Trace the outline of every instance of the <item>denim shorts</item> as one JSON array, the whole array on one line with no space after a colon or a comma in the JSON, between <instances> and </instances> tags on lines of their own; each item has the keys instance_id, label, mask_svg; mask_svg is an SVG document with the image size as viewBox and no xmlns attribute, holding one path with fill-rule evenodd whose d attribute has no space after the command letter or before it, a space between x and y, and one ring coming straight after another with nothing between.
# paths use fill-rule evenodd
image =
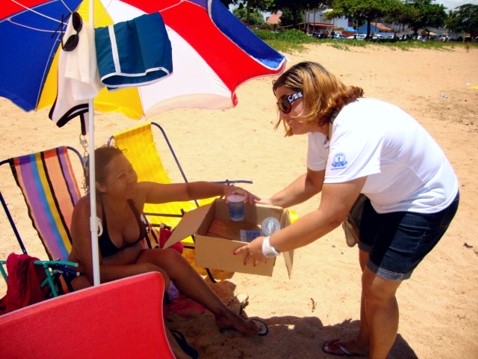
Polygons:
<instances>
[{"instance_id":1,"label":"denim shorts","mask_svg":"<svg viewBox=\"0 0 478 359\"><path fill-rule=\"evenodd\" d=\"M459 202L459 192L453 202L445 209L437 213L429 214L406 212L397 212L382 214L378 214L371 205L369 200L365 202L360 229L360 237L359 248L369 253L369 260L367 266L373 273L386 279L400 281L410 278L413 271L422 260L434 247L445 233L457 211Z\"/></svg>"}]
</instances>

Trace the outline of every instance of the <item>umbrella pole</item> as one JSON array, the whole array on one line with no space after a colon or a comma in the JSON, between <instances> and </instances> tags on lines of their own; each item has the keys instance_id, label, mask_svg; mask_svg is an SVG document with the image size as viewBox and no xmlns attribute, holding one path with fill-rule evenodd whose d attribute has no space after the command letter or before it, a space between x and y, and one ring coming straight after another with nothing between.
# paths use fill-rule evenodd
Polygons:
<instances>
[{"instance_id":1,"label":"umbrella pole","mask_svg":"<svg viewBox=\"0 0 478 359\"><path fill-rule=\"evenodd\" d=\"M89 135L89 182L90 194L89 192L90 200L90 220L91 242L93 272L93 286L100 284L99 265L98 240L98 222L96 206L95 159L94 152L95 152L94 129L94 116L93 99L89 99L89 123L88 127Z\"/></svg>"},{"instance_id":2,"label":"umbrella pole","mask_svg":"<svg viewBox=\"0 0 478 359\"><path fill-rule=\"evenodd\" d=\"M91 98L88 103L88 121L89 143L89 166L90 210L90 221L91 243L92 256L93 274L93 285L95 286L100 284L99 260L98 245L98 222L96 206L96 196L95 165L95 155L94 157L95 149L94 126L94 102ZM94 26L94 0L89 0L89 21L92 27Z\"/></svg>"}]
</instances>

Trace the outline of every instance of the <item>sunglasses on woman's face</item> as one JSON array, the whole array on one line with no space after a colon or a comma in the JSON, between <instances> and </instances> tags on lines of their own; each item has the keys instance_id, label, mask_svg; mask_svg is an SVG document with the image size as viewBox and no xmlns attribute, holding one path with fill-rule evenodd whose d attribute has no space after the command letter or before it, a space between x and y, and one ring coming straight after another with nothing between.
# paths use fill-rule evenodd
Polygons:
<instances>
[{"instance_id":1,"label":"sunglasses on woman's face","mask_svg":"<svg viewBox=\"0 0 478 359\"><path fill-rule=\"evenodd\" d=\"M278 108L282 113L287 114L291 112L292 108L292 104L297 100L303 97L303 96L302 92L298 91L289 95L284 95L280 97L277 103Z\"/></svg>"},{"instance_id":2,"label":"sunglasses on woman's face","mask_svg":"<svg viewBox=\"0 0 478 359\"><path fill-rule=\"evenodd\" d=\"M79 32L81 31L83 22L81 17L77 12L73 12L72 15L72 22L73 28L76 32L76 34L71 35L64 44L62 38L61 45L63 50L68 52L72 51L77 47L79 40Z\"/></svg>"}]
</instances>

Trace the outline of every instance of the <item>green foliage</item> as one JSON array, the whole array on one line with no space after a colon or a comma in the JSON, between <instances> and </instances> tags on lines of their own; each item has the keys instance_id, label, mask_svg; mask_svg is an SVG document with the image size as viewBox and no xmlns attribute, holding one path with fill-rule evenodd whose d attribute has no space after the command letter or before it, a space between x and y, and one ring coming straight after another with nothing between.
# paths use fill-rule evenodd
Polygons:
<instances>
[{"instance_id":1,"label":"green foliage","mask_svg":"<svg viewBox=\"0 0 478 359\"><path fill-rule=\"evenodd\" d=\"M264 25L265 21L263 15L258 10L248 11L248 9L239 7L233 10L233 14L242 21L248 24L249 25Z\"/></svg>"},{"instance_id":2,"label":"green foliage","mask_svg":"<svg viewBox=\"0 0 478 359\"><path fill-rule=\"evenodd\" d=\"M371 21L386 16L397 13L401 9L402 5L401 0L334 0L332 3L333 10L330 15L336 17L344 16L357 21Z\"/></svg>"},{"instance_id":3,"label":"green foliage","mask_svg":"<svg viewBox=\"0 0 478 359\"><path fill-rule=\"evenodd\" d=\"M305 50L307 44L327 45L341 50L348 51L352 48L357 47L364 47L387 48L394 50L408 51L415 48L420 48L447 51L451 51L455 48L465 46L461 43L436 41L419 41L415 40L381 43L356 40L347 40L319 39L309 36L298 30L289 30L278 32L267 30L254 30L255 33L270 46L278 51L288 53L300 52ZM478 45L472 43L471 46L478 48Z\"/></svg>"},{"instance_id":4,"label":"green foliage","mask_svg":"<svg viewBox=\"0 0 478 359\"><path fill-rule=\"evenodd\" d=\"M227 2L227 6L230 4L235 5L240 8L246 8L250 9L250 11L256 10L263 11L269 10L274 6L275 0L221 0L225 5Z\"/></svg>"},{"instance_id":5,"label":"green foliage","mask_svg":"<svg viewBox=\"0 0 478 359\"><path fill-rule=\"evenodd\" d=\"M403 7L403 6L400 0L333 0L332 5L333 10L328 15L328 17L339 17L344 16L355 22L361 23L368 22L369 24L373 21L383 17L394 16L398 14ZM367 31L367 35L370 35L370 26Z\"/></svg>"},{"instance_id":6,"label":"green foliage","mask_svg":"<svg viewBox=\"0 0 478 359\"><path fill-rule=\"evenodd\" d=\"M274 0L274 4L270 8L271 11L279 10L283 12L281 19L282 25L291 25L297 27L299 23L303 21L304 12L307 10L314 9L329 1L325 0L320 1L316 0L315 1L307 0Z\"/></svg>"},{"instance_id":7,"label":"green foliage","mask_svg":"<svg viewBox=\"0 0 478 359\"><path fill-rule=\"evenodd\" d=\"M466 4L459 7L454 11L450 13L446 23L448 29L453 32L469 32L473 38L478 35L478 5Z\"/></svg>"},{"instance_id":8,"label":"green foliage","mask_svg":"<svg viewBox=\"0 0 478 359\"><path fill-rule=\"evenodd\" d=\"M284 41L288 41L298 43L310 43L311 41L310 36L307 35L302 31L294 29L289 29L291 30L282 31L278 33L277 34L277 39Z\"/></svg>"},{"instance_id":9,"label":"green foliage","mask_svg":"<svg viewBox=\"0 0 478 359\"><path fill-rule=\"evenodd\" d=\"M303 12L299 12L291 11L291 10L287 8L283 10L282 9L281 20L281 26L286 27L295 27L297 26L304 21L304 14Z\"/></svg>"},{"instance_id":10,"label":"green foliage","mask_svg":"<svg viewBox=\"0 0 478 359\"><path fill-rule=\"evenodd\" d=\"M275 49L279 51L285 52L302 51L304 48L304 44L313 43L317 43L317 39L307 35L303 32L295 29L291 29L289 30L278 31L262 30L254 30L255 34Z\"/></svg>"},{"instance_id":11,"label":"green foliage","mask_svg":"<svg viewBox=\"0 0 478 359\"><path fill-rule=\"evenodd\" d=\"M447 16L443 5L437 4L432 4L432 0L416 0L412 3L404 5L404 9L399 16L402 23L408 24L416 35L419 29L426 29L440 27L444 25Z\"/></svg>"}]
</instances>

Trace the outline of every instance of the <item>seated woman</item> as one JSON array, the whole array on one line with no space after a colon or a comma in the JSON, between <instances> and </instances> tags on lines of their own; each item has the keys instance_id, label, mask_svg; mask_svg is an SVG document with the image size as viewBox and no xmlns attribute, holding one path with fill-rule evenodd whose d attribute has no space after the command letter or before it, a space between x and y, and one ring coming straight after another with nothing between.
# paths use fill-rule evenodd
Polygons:
<instances>
[{"instance_id":1,"label":"seated woman","mask_svg":"<svg viewBox=\"0 0 478 359\"><path fill-rule=\"evenodd\" d=\"M175 249L146 249L142 243L147 231L140 217L145 203L158 203L199 199L235 193L240 193L246 196L249 202L253 202L255 198L252 194L238 187L208 182L196 182L176 184L162 184L150 182L138 182L136 174L131 164L117 147L100 147L95 152L95 166L97 205L97 215L103 229L98 239L99 245L99 265L101 282L106 282L146 272L155 271L163 275L167 288L171 279L177 288L183 293L204 306L214 314L217 326L221 329L233 329L245 335L257 335L260 330L255 321L246 319L230 310L215 294L203 279ZM81 275L73 280L72 285L75 290L91 286L93 282L90 223L90 203L88 194L79 200L74 210L71 226L72 248L69 259L78 263ZM85 178L88 191L89 179Z\"/></svg>"}]
</instances>

